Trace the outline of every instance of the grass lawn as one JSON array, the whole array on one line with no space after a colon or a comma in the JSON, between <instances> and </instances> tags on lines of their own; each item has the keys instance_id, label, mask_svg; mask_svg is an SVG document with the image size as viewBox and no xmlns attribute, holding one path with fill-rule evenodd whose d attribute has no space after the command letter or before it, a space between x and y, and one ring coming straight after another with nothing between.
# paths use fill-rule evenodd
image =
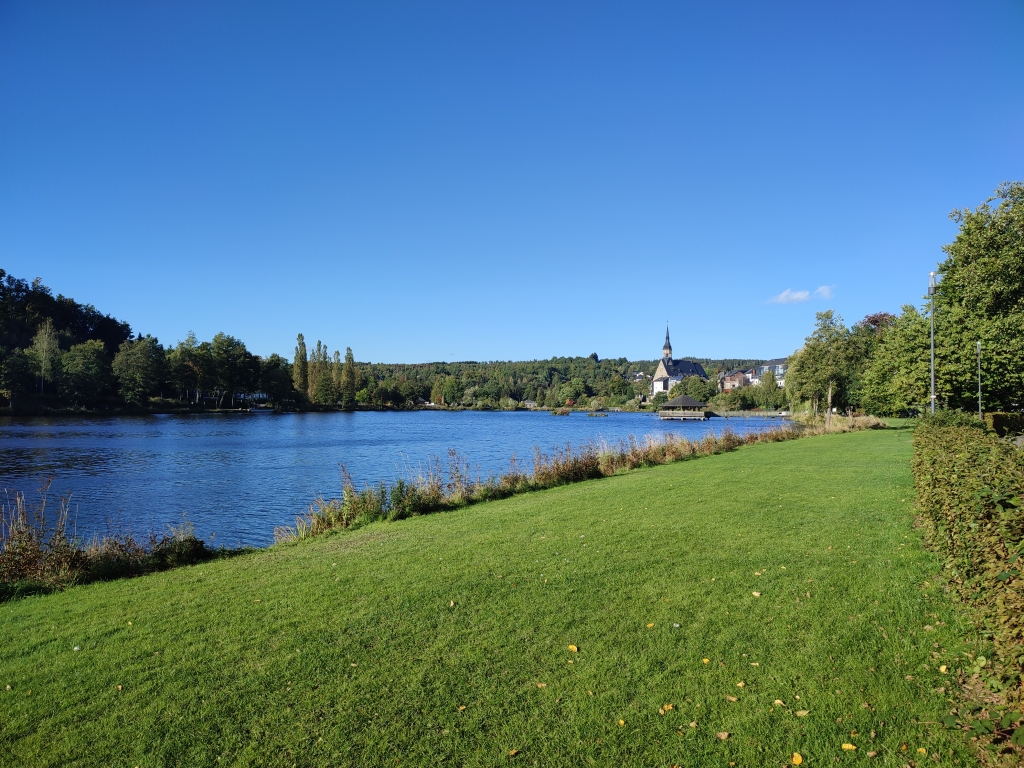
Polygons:
<instances>
[{"instance_id":1,"label":"grass lawn","mask_svg":"<svg viewBox=\"0 0 1024 768\"><path fill-rule=\"evenodd\" d=\"M0 604L0 764L21 766L434 765L783 766L797 750L806 764L947 765L975 763L964 736L935 725L946 712L969 628L935 583L939 567L912 525L911 432L892 429L750 446L731 453L536 493L449 513L371 527L176 571Z\"/></svg>"}]
</instances>

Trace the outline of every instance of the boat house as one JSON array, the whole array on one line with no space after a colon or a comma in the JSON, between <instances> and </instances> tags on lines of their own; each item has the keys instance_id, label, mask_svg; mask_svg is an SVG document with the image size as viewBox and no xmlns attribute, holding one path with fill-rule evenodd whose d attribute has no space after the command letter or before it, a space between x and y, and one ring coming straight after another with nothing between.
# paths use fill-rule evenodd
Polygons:
<instances>
[{"instance_id":1,"label":"boat house","mask_svg":"<svg viewBox=\"0 0 1024 768\"><path fill-rule=\"evenodd\" d=\"M663 404L659 410L659 416L663 419L693 419L706 420L711 414L706 403L699 402L685 395L681 395Z\"/></svg>"}]
</instances>

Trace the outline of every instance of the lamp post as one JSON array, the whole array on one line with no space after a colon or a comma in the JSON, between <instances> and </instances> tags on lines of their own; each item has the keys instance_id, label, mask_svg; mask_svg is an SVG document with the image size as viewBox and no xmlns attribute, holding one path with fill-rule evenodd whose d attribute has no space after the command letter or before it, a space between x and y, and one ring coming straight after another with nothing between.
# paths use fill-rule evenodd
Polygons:
<instances>
[{"instance_id":1,"label":"lamp post","mask_svg":"<svg viewBox=\"0 0 1024 768\"><path fill-rule=\"evenodd\" d=\"M935 304L936 282L936 273L933 271L929 273L929 281L928 292L931 302L930 310L931 320L931 357L930 380L930 410L933 415L935 411L935 351L934 328Z\"/></svg>"},{"instance_id":2,"label":"lamp post","mask_svg":"<svg viewBox=\"0 0 1024 768\"><path fill-rule=\"evenodd\" d=\"M981 369L981 343L980 339L977 343L977 360L978 364L977 368L978 372L978 408L979 420L983 420L982 409Z\"/></svg>"}]
</instances>

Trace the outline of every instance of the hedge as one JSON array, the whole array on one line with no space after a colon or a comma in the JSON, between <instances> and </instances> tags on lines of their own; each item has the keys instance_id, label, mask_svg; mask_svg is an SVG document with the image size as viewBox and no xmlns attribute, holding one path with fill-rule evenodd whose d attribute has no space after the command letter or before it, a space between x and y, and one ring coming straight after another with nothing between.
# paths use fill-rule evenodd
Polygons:
<instances>
[{"instance_id":1,"label":"hedge","mask_svg":"<svg viewBox=\"0 0 1024 768\"><path fill-rule=\"evenodd\" d=\"M985 414L985 420L990 429L994 430L1001 438L1008 435L1018 435L1024 433L1024 413L993 412Z\"/></svg>"},{"instance_id":2,"label":"hedge","mask_svg":"<svg viewBox=\"0 0 1024 768\"><path fill-rule=\"evenodd\" d=\"M976 418L973 424L924 419L915 431L913 467L919 513L924 521L930 544L943 556L951 587L975 610L984 634L990 637L1003 664L1016 684L1024 671L1024 557L1024 453L980 425ZM1023 694L1018 684L1009 698L1019 701Z\"/></svg>"}]
</instances>

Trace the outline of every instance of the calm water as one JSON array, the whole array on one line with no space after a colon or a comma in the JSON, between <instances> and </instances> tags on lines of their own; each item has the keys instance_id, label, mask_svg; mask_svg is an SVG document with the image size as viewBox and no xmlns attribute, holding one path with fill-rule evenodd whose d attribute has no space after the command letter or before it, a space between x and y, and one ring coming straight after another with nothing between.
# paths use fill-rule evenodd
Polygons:
<instances>
[{"instance_id":1,"label":"calm water","mask_svg":"<svg viewBox=\"0 0 1024 768\"><path fill-rule=\"evenodd\" d=\"M730 428L739 433L769 428L780 422L766 419L715 419L705 422L662 422L654 414L614 413L603 419L580 414L556 418L545 412L420 412L377 412L258 415L245 414L95 418L0 418L0 489L25 491L31 497L43 477L54 477L53 492L72 492L78 536L130 531L139 534L163 531L187 517L202 538L217 534L213 543L263 545L271 543L273 527L291 523L317 494L333 496L341 492L339 465L344 463L358 484L409 475L450 448L458 449L482 477L504 471L512 454L529 460L535 446L546 452L558 446L669 432L692 438Z\"/></svg>"}]
</instances>

